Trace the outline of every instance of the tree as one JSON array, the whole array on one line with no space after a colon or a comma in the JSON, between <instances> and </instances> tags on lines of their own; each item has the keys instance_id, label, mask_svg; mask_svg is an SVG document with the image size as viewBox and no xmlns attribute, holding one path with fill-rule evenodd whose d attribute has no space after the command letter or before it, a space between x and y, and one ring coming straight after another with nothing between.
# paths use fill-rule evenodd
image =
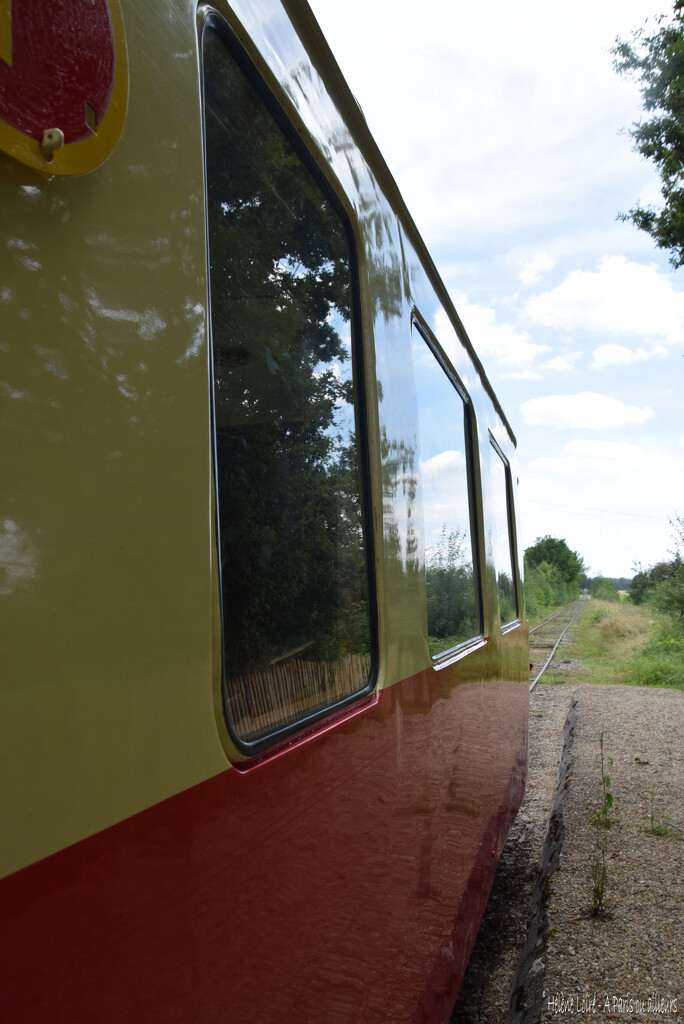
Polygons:
<instances>
[{"instance_id":1,"label":"tree","mask_svg":"<svg viewBox=\"0 0 684 1024\"><path fill-rule=\"evenodd\" d=\"M646 601L652 604L657 608L667 613L680 627L684 628L684 516L676 514L671 523L675 536L675 547L671 561L658 563L647 570L640 567L632 582L631 599L636 605Z\"/></svg>"},{"instance_id":2,"label":"tree","mask_svg":"<svg viewBox=\"0 0 684 1024\"><path fill-rule=\"evenodd\" d=\"M633 33L631 43L617 39L613 53L615 57L614 66L618 73L632 75L640 80L644 110L649 116L635 125L630 132L636 150L656 165L662 181L663 208L645 207L637 204L626 214L619 214L620 219L629 221L650 234L658 246L670 252L670 260L676 269L684 264L684 0L675 0L672 21L666 21L665 15L657 19L658 30L649 35L643 28Z\"/></svg>"},{"instance_id":3,"label":"tree","mask_svg":"<svg viewBox=\"0 0 684 1024\"><path fill-rule=\"evenodd\" d=\"M525 551L525 563L526 567L534 568L544 562L556 567L563 581L567 584L578 584L579 575L584 572L586 567L580 555L570 549L565 540L547 536L538 539L532 546Z\"/></svg>"},{"instance_id":4,"label":"tree","mask_svg":"<svg viewBox=\"0 0 684 1024\"><path fill-rule=\"evenodd\" d=\"M654 604L661 610L669 614L680 629L684 629L684 560L682 553L684 546L684 516L676 515L671 522L675 535L675 549L672 560L669 564L669 572L666 578L657 586L654 596Z\"/></svg>"},{"instance_id":5,"label":"tree","mask_svg":"<svg viewBox=\"0 0 684 1024\"><path fill-rule=\"evenodd\" d=\"M655 588L661 583L667 580L671 570L669 562L660 562L649 568L645 569L640 565L634 567L639 569L633 578L630 590L630 597L633 604L639 605L649 600Z\"/></svg>"},{"instance_id":6,"label":"tree","mask_svg":"<svg viewBox=\"0 0 684 1024\"><path fill-rule=\"evenodd\" d=\"M586 568L581 557L570 549L564 540L547 536L536 540L538 541L524 552L525 579L524 583L526 604L528 615L533 616L541 613L544 609L564 604L578 597L580 583Z\"/></svg>"}]
</instances>

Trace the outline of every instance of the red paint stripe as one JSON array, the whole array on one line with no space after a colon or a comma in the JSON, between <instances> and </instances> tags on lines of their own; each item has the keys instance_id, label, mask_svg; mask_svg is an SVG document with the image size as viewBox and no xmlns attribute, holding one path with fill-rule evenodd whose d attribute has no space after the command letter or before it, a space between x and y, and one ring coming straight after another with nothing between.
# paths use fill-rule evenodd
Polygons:
<instances>
[{"instance_id":1,"label":"red paint stripe","mask_svg":"<svg viewBox=\"0 0 684 1024\"><path fill-rule=\"evenodd\" d=\"M446 1019L469 948L496 864L490 855L506 825L499 801L519 801L523 783L527 693L522 684L469 683L448 692L446 674L427 671L391 689L378 704L244 774L230 770L0 882L3 916L3 1018L15 1024L94 1022L188 1024L193 1021L317 1024Z\"/></svg>"}]
</instances>

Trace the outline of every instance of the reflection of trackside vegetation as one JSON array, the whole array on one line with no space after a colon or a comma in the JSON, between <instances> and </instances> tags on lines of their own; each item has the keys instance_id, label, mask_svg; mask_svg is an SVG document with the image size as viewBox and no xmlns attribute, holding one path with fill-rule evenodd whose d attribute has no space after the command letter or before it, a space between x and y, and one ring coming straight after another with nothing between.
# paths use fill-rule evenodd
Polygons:
<instances>
[{"instance_id":1,"label":"reflection of trackside vegetation","mask_svg":"<svg viewBox=\"0 0 684 1024\"><path fill-rule=\"evenodd\" d=\"M430 654L436 655L474 637L478 632L473 573L468 540L465 535L456 530L448 531L444 524L438 547L427 559L426 566L427 613Z\"/></svg>"},{"instance_id":2,"label":"reflection of trackside vegetation","mask_svg":"<svg viewBox=\"0 0 684 1024\"><path fill-rule=\"evenodd\" d=\"M515 592L513 580L510 574L506 572L497 572L497 591L499 599L500 617L502 624L512 622L517 616L517 607L515 597Z\"/></svg>"}]
</instances>

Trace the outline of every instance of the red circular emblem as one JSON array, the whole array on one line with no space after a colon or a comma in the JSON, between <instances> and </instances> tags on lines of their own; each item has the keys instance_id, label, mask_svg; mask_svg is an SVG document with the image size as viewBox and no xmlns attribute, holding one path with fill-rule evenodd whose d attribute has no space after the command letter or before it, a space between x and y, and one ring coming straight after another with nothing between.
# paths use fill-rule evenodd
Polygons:
<instances>
[{"instance_id":1,"label":"red circular emblem","mask_svg":"<svg viewBox=\"0 0 684 1024\"><path fill-rule=\"evenodd\" d=\"M54 174L82 173L100 164L118 142L125 115L128 76L123 24L117 0L0 0L0 147L24 162Z\"/></svg>"}]
</instances>

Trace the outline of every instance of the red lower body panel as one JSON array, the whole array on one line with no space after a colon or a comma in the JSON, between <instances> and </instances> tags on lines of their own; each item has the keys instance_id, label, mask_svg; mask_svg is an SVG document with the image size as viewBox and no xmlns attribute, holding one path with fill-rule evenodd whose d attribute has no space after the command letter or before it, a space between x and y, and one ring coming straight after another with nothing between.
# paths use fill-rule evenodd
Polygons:
<instances>
[{"instance_id":1,"label":"red lower body panel","mask_svg":"<svg viewBox=\"0 0 684 1024\"><path fill-rule=\"evenodd\" d=\"M226 1024L322 1024L435 1022L448 1019L490 887L500 847L523 793L527 721L527 687L521 683L468 682L436 697L437 674L430 670L387 690L377 704L248 772L231 770L0 881L2 913L2 1017L13 1024L105 1024L219 1022Z\"/></svg>"}]
</instances>

